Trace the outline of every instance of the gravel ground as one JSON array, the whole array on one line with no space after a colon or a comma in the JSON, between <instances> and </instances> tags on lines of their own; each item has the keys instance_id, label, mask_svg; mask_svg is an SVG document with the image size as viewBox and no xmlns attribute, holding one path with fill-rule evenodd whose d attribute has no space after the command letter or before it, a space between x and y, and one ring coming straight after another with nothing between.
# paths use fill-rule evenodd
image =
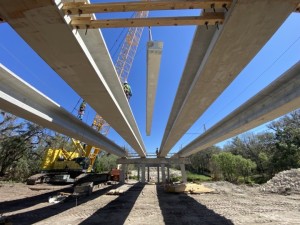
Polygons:
<instances>
[{"instance_id":1,"label":"gravel ground","mask_svg":"<svg viewBox=\"0 0 300 225\"><path fill-rule=\"evenodd\" d=\"M215 189L213 193L202 194L166 193L162 185L148 184L142 184L134 181L131 181L123 185L105 185L96 187L91 196L76 199L72 197L63 203L55 204L48 203L48 197L60 191L66 192L70 192L70 187L41 185L31 186L27 186L23 184L0 184L0 214L4 216L13 224L41 224L45 225L49 224L53 225L58 224L111 224L115 225L124 224L150 225L157 224L189 224L212 225L233 224L282 225L286 224L291 225L300 225L300 195L296 193L290 193L286 195L276 193L262 192L259 186L252 187L246 186L237 186L227 182L222 182L202 183L207 187ZM125 192L121 195L106 195L106 193L112 189L117 189Z\"/></svg>"}]
</instances>

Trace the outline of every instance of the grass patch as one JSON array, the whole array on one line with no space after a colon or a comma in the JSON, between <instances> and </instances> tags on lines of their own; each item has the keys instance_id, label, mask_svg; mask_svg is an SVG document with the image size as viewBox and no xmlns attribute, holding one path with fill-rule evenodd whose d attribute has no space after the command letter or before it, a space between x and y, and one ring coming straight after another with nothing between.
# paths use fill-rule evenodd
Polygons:
<instances>
[{"instance_id":1,"label":"grass patch","mask_svg":"<svg viewBox=\"0 0 300 225\"><path fill-rule=\"evenodd\" d=\"M212 179L211 177L203 175L196 174L191 172L187 171L187 181L190 182L202 182L211 181Z\"/></svg>"}]
</instances>

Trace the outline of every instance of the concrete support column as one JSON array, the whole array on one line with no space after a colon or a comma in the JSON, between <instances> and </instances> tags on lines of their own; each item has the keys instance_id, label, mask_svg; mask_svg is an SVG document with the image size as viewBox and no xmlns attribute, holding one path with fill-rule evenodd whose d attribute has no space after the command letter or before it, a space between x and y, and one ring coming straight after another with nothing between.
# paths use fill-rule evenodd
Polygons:
<instances>
[{"instance_id":1,"label":"concrete support column","mask_svg":"<svg viewBox=\"0 0 300 225\"><path fill-rule=\"evenodd\" d=\"M180 164L181 171L182 175L182 181L183 183L187 183L187 178L185 168L185 164Z\"/></svg>"},{"instance_id":2,"label":"concrete support column","mask_svg":"<svg viewBox=\"0 0 300 225\"><path fill-rule=\"evenodd\" d=\"M125 182L127 179L127 182L129 178L128 177L128 164L124 164L124 176Z\"/></svg>"},{"instance_id":3,"label":"concrete support column","mask_svg":"<svg viewBox=\"0 0 300 225\"><path fill-rule=\"evenodd\" d=\"M170 167L169 169L170 165L168 165L167 168L167 178L170 183Z\"/></svg>"},{"instance_id":4,"label":"concrete support column","mask_svg":"<svg viewBox=\"0 0 300 225\"><path fill-rule=\"evenodd\" d=\"M157 166L157 183L161 182L160 181L159 170L159 166Z\"/></svg>"},{"instance_id":5,"label":"concrete support column","mask_svg":"<svg viewBox=\"0 0 300 225\"><path fill-rule=\"evenodd\" d=\"M147 179L149 183L150 181L150 169L148 165L148 170Z\"/></svg>"},{"instance_id":6,"label":"concrete support column","mask_svg":"<svg viewBox=\"0 0 300 225\"><path fill-rule=\"evenodd\" d=\"M142 169L141 173L142 171L141 178L141 182L144 183L145 183L145 164L142 164L141 168L142 166L141 170Z\"/></svg>"},{"instance_id":7,"label":"concrete support column","mask_svg":"<svg viewBox=\"0 0 300 225\"><path fill-rule=\"evenodd\" d=\"M120 173L119 182L121 183L125 183L125 178L126 170L126 166L123 164L121 164L120 169L121 169Z\"/></svg>"},{"instance_id":8,"label":"concrete support column","mask_svg":"<svg viewBox=\"0 0 300 225\"><path fill-rule=\"evenodd\" d=\"M161 164L162 176L162 183L166 183L165 169L165 164Z\"/></svg>"},{"instance_id":9,"label":"concrete support column","mask_svg":"<svg viewBox=\"0 0 300 225\"><path fill-rule=\"evenodd\" d=\"M137 178L139 182L140 180L140 165L138 165L138 169Z\"/></svg>"}]
</instances>

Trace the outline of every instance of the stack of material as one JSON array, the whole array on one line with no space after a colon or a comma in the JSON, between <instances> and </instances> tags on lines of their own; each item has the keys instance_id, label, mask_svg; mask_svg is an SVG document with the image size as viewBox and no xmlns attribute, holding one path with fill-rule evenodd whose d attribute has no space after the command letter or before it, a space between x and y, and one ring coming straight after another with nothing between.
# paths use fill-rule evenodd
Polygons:
<instances>
[{"instance_id":1,"label":"stack of material","mask_svg":"<svg viewBox=\"0 0 300 225\"><path fill-rule=\"evenodd\" d=\"M168 192L180 193L184 192L187 193L196 194L207 193L214 192L214 190L206 187L202 185L198 184L190 183L186 183L188 184L169 184L165 185L165 191Z\"/></svg>"},{"instance_id":2,"label":"stack of material","mask_svg":"<svg viewBox=\"0 0 300 225\"><path fill-rule=\"evenodd\" d=\"M270 180L265 184L260 187L260 191L265 192L283 194L300 194L300 168L298 169L293 169L285 171L283 171L277 174Z\"/></svg>"}]
</instances>

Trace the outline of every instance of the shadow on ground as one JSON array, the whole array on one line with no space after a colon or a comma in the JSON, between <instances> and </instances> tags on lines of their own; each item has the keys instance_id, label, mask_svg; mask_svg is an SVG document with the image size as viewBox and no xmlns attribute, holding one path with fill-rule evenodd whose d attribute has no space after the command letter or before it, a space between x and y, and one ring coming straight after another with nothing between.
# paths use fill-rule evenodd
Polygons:
<instances>
[{"instance_id":1,"label":"shadow on ground","mask_svg":"<svg viewBox=\"0 0 300 225\"><path fill-rule=\"evenodd\" d=\"M81 221L80 225L101 224L106 224L120 225L124 224L125 221L132 209L137 199L144 187L144 184L138 183L137 183L131 187L122 195L121 195L116 199L112 201L108 204L94 213L94 214L82 222Z\"/></svg>"},{"instance_id":2,"label":"shadow on ground","mask_svg":"<svg viewBox=\"0 0 300 225\"><path fill-rule=\"evenodd\" d=\"M71 187L67 187L67 188L58 189L54 191L48 192L46 193L20 199L2 202L0 202L0 212L1 214L9 212L11 212L27 208L31 207L40 203L47 202L49 197L54 195L60 192L71 192L72 188Z\"/></svg>"},{"instance_id":3,"label":"shadow on ground","mask_svg":"<svg viewBox=\"0 0 300 225\"><path fill-rule=\"evenodd\" d=\"M66 202L53 205L49 205L45 207L29 211L22 213L15 214L11 216L8 217L9 221L13 223L13 224L24 225L28 225L33 224L64 212L65 211L91 200L95 199L104 194L109 190L117 188L121 186L119 183L118 185L114 185L106 187L102 189L100 189L94 192L89 196L87 197L81 197L77 199L73 198L74 197L69 198ZM48 199L47 199L42 202L48 202ZM39 204L36 201L35 204ZM42 203L41 199L39 202Z\"/></svg>"},{"instance_id":4,"label":"shadow on ground","mask_svg":"<svg viewBox=\"0 0 300 225\"><path fill-rule=\"evenodd\" d=\"M159 205L163 215L164 221L166 225L190 224L205 225L233 225L232 221L227 219L224 217L207 208L206 206L201 204L191 197L183 193L169 193L165 192L161 186L157 186L157 195L159 201Z\"/></svg>"}]
</instances>

